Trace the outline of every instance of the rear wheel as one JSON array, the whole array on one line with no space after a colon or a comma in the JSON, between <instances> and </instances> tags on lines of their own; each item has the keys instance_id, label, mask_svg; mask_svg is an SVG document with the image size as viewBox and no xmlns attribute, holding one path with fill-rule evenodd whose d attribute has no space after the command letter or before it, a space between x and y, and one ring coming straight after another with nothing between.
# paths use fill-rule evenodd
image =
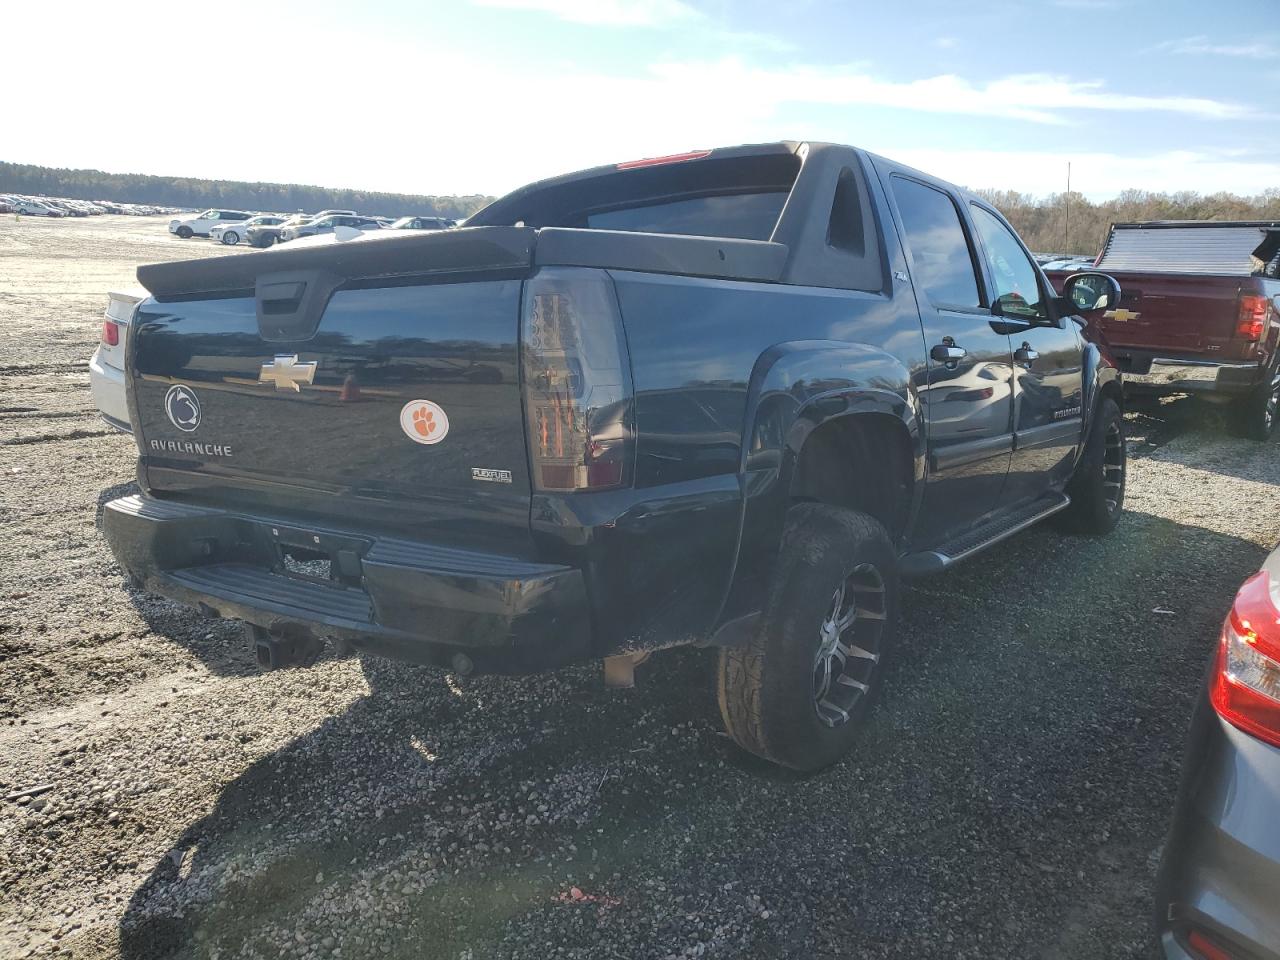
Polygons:
<instances>
[{"instance_id":1,"label":"rear wheel","mask_svg":"<svg viewBox=\"0 0 1280 960\"><path fill-rule=\"evenodd\" d=\"M1272 371L1265 381L1246 397L1236 402L1234 413L1237 428L1240 434L1248 438L1262 442L1269 441L1274 436L1280 399L1280 380L1277 376L1277 371Z\"/></svg>"},{"instance_id":2,"label":"rear wheel","mask_svg":"<svg viewBox=\"0 0 1280 960\"><path fill-rule=\"evenodd\" d=\"M896 552L884 526L866 514L821 504L800 504L790 510L768 602L755 633L745 646L721 650L717 681L718 702L726 728L741 747L768 760L802 771L817 770L838 760L852 746L875 693L896 622L899 591Z\"/></svg>"},{"instance_id":3,"label":"rear wheel","mask_svg":"<svg viewBox=\"0 0 1280 960\"><path fill-rule=\"evenodd\" d=\"M1104 397L1100 402L1083 451L1067 490L1071 500L1070 507L1058 514L1059 526L1071 532L1093 535L1102 535L1110 532L1115 526L1122 512L1125 490L1127 459L1122 415L1116 401Z\"/></svg>"},{"instance_id":4,"label":"rear wheel","mask_svg":"<svg viewBox=\"0 0 1280 960\"><path fill-rule=\"evenodd\" d=\"M193 232L191 228L185 225L179 227L176 232L179 237L184 240L192 238Z\"/></svg>"}]
</instances>

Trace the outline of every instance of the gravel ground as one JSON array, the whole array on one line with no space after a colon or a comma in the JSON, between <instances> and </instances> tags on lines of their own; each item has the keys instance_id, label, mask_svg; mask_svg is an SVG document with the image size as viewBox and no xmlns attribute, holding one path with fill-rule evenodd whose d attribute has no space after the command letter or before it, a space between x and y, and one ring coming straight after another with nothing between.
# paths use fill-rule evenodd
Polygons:
<instances>
[{"instance_id":1,"label":"gravel ground","mask_svg":"<svg viewBox=\"0 0 1280 960\"><path fill-rule=\"evenodd\" d=\"M103 217L90 220L0 222L0 471L0 795L47 785L38 797L0 802L0 956L276 958L704 957L1039 958L1151 957L1152 875L1175 789L1185 727L1215 633L1236 586L1280 537L1275 448L1228 438L1216 410L1177 400L1128 414L1132 460L1127 515L1111 538L1094 542L1035 528L953 572L909 589L900 650L864 737L845 764L812 778L788 775L743 757L719 731L706 652L673 652L654 659L634 691L606 691L591 666L533 678L464 679L373 659L323 659L314 668L259 674L236 626L128 591L94 525L102 501L132 489L133 441L100 425L91 407L86 367L109 286L129 283L136 263L221 252L208 243L169 238L161 220Z\"/></svg>"}]
</instances>

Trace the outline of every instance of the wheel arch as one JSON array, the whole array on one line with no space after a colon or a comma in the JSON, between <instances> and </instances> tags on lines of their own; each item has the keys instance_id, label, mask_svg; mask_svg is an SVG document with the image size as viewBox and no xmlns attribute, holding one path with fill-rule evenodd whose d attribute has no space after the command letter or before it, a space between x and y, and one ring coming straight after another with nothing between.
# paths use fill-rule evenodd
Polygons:
<instances>
[{"instance_id":1,"label":"wheel arch","mask_svg":"<svg viewBox=\"0 0 1280 960\"><path fill-rule=\"evenodd\" d=\"M919 401L908 370L900 359L873 345L838 341L797 341L773 346L757 360L749 385L741 466L743 501L737 556L728 591L717 624L726 627L755 611L779 552L787 510L796 502L820 502L862 510L885 521L898 543L908 536L922 493L925 468L925 444ZM866 470L867 460L884 443L891 444L892 457L876 457L873 470ZM896 490L904 500L892 504L888 493ZM713 642L725 643L723 628Z\"/></svg>"}]
</instances>

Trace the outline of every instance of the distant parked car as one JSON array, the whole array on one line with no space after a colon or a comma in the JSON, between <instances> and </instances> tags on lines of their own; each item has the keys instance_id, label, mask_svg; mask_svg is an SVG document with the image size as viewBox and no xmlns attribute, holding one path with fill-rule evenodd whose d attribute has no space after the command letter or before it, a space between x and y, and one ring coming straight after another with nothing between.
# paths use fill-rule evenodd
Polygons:
<instances>
[{"instance_id":1,"label":"distant parked car","mask_svg":"<svg viewBox=\"0 0 1280 960\"><path fill-rule=\"evenodd\" d=\"M215 209L209 209L193 217L172 219L169 225L169 232L183 239L189 239L194 236L208 236L214 225L232 223L242 223L252 218L254 214L242 211Z\"/></svg>"},{"instance_id":2,"label":"distant parked car","mask_svg":"<svg viewBox=\"0 0 1280 960\"><path fill-rule=\"evenodd\" d=\"M311 218L304 215L294 215L275 225L259 224L245 227L245 238L250 246L257 248L268 248L279 242L281 233L284 228L307 223Z\"/></svg>"},{"instance_id":3,"label":"distant parked car","mask_svg":"<svg viewBox=\"0 0 1280 960\"><path fill-rule=\"evenodd\" d=\"M326 209L310 215L306 215L306 218L314 221L328 216L337 215L344 215L353 216L357 215L355 210Z\"/></svg>"},{"instance_id":4,"label":"distant parked car","mask_svg":"<svg viewBox=\"0 0 1280 960\"><path fill-rule=\"evenodd\" d=\"M31 216L43 216L59 218L68 215L62 209L42 201L31 199L20 199L17 204L16 211L20 214Z\"/></svg>"},{"instance_id":5,"label":"distant parked car","mask_svg":"<svg viewBox=\"0 0 1280 960\"><path fill-rule=\"evenodd\" d=\"M279 239L281 243L301 237L330 233L338 226L351 227L361 231L382 229L382 225L376 218L352 215L331 215L312 220L308 222L282 227Z\"/></svg>"},{"instance_id":6,"label":"distant parked car","mask_svg":"<svg viewBox=\"0 0 1280 960\"><path fill-rule=\"evenodd\" d=\"M89 216L89 211L78 202L59 198L44 199L45 204L53 205L65 211L68 216L79 217L85 217Z\"/></svg>"},{"instance_id":7,"label":"distant parked car","mask_svg":"<svg viewBox=\"0 0 1280 960\"><path fill-rule=\"evenodd\" d=\"M437 217L406 216L402 217L390 224L389 229L432 230L448 229L456 226L456 221L447 218Z\"/></svg>"},{"instance_id":8,"label":"distant parked car","mask_svg":"<svg viewBox=\"0 0 1280 960\"><path fill-rule=\"evenodd\" d=\"M1071 257L1057 257L1046 261L1041 264L1042 269L1046 271L1061 271L1069 274L1093 269L1094 258L1079 256Z\"/></svg>"},{"instance_id":9,"label":"distant parked car","mask_svg":"<svg viewBox=\"0 0 1280 960\"><path fill-rule=\"evenodd\" d=\"M1280 547L1240 589L1222 629L1209 676L1195 709L1171 831L1164 848L1157 881L1156 921L1165 955L1172 960L1246 960L1280 960L1280 832L1276 820L1280 807Z\"/></svg>"},{"instance_id":10,"label":"distant parked car","mask_svg":"<svg viewBox=\"0 0 1280 960\"><path fill-rule=\"evenodd\" d=\"M89 362L91 391L95 404L104 420L113 427L127 432L131 429L125 389L125 351L129 328L135 308L149 294L140 287L110 292L99 344Z\"/></svg>"},{"instance_id":11,"label":"distant parked car","mask_svg":"<svg viewBox=\"0 0 1280 960\"><path fill-rule=\"evenodd\" d=\"M259 215L242 222L219 223L212 227L209 232L210 239L229 245L235 245L247 237L247 231L255 226L275 226L283 223L285 218L272 215Z\"/></svg>"}]
</instances>

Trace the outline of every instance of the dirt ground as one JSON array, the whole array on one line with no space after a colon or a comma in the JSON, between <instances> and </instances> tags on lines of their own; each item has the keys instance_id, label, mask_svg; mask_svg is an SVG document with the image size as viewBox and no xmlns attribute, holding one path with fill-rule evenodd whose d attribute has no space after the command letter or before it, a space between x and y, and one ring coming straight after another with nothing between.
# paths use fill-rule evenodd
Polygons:
<instances>
[{"instance_id":1,"label":"dirt ground","mask_svg":"<svg viewBox=\"0 0 1280 960\"><path fill-rule=\"evenodd\" d=\"M1186 724L1215 635L1235 588L1280 537L1277 448L1229 438L1217 410L1178 400L1128 415L1131 461L1128 511L1114 535L1098 542L1034 528L951 573L908 590L900 650L864 736L848 761L816 777L789 776L743 757L719 731L705 652L658 657L632 692L606 691L592 666L531 678L464 679L387 662L328 657L312 668L260 674L237 627L128 590L95 526L102 502L132 490L135 445L96 419L86 369L110 286L130 284L136 263L225 252L206 242L171 239L161 218L102 217L70 221L0 220L0 791L0 956L275 958L705 957L1026 958L1151 957L1152 878L1175 790ZM44 784L51 788L34 799L2 798Z\"/></svg>"}]
</instances>

